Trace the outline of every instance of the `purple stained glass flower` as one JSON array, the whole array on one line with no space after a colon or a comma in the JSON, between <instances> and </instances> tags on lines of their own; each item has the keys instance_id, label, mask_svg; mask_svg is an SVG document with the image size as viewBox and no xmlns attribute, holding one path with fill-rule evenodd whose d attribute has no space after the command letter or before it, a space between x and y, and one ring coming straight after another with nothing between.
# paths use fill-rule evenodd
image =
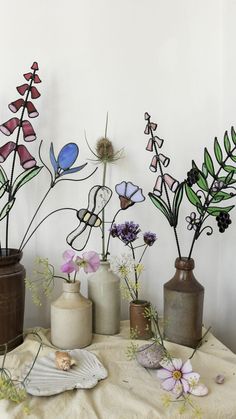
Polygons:
<instances>
[{"instance_id":1,"label":"purple stained glass flower","mask_svg":"<svg viewBox=\"0 0 236 419\"><path fill-rule=\"evenodd\" d=\"M140 231L139 224L135 224L133 221L126 221L125 223L121 224L113 224L112 228L110 230L112 238L113 237L117 237L126 244L128 244L136 240Z\"/></svg>"},{"instance_id":2,"label":"purple stained glass flower","mask_svg":"<svg viewBox=\"0 0 236 419\"><path fill-rule=\"evenodd\" d=\"M143 235L143 239L145 243L149 246L152 246L156 240L157 238L155 233L149 232L145 232Z\"/></svg>"},{"instance_id":3,"label":"purple stained glass flower","mask_svg":"<svg viewBox=\"0 0 236 419\"><path fill-rule=\"evenodd\" d=\"M141 202L145 200L145 198L142 192L142 189L135 185L131 182L127 182L123 181L121 183L116 185L115 188L116 191L119 196L120 200L121 209L125 210L126 209L136 203Z\"/></svg>"}]
</instances>

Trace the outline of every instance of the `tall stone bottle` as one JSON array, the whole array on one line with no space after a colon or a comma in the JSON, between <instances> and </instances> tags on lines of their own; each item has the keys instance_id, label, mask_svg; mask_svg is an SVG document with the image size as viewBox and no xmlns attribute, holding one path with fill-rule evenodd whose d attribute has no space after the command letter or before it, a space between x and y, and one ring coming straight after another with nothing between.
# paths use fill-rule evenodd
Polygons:
<instances>
[{"instance_id":1,"label":"tall stone bottle","mask_svg":"<svg viewBox=\"0 0 236 419\"><path fill-rule=\"evenodd\" d=\"M197 281L193 273L194 265L194 260L185 258L177 258L175 262L176 272L173 278L164 285L164 339L186 346L194 348L197 346L202 337L202 323L203 311L204 289L202 285Z\"/></svg>"},{"instance_id":2,"label":"tall stone bottle","mask_svg":"<svg viewBox=\"0 0 236 419\"><path fill-rule=\"evenodd\" d=\"M93 332L98 334L109 335L113 335L119 333L120 329L120 278L110 270L110 262L106 261L102 261L98 270L96 273L92 274L88 280L88 298L93 302Z\"/></svg>"}]
</instances>

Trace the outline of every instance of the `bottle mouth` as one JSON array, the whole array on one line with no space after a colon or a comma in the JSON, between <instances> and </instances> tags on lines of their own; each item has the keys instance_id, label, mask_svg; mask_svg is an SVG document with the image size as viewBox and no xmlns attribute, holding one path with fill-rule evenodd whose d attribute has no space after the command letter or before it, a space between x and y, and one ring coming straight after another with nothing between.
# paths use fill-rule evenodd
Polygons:
<instances>
[{"instance_id":1,"label":"bottle mouth","mask_svg":"<svg viewBox=\"0 0 236 419\"><path fill-rule=\"evenodd\" d=\"M175 267L180 270L193 270L195 266L194 260L191 257L190 259L186 257L181 257L183 258L177 258L175 261Z\"/></svg>"}]
</instances>

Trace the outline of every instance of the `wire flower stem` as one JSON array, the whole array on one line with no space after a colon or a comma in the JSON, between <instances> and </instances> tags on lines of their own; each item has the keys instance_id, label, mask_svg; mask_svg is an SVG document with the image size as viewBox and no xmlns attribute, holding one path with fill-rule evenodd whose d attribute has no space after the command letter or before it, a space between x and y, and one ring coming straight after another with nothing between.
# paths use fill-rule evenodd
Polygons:
<instances>
[{"instance_id":1,"label":"wire flower stem","mask_svg":"<svg viewBox=\"0 0 236 419\"><path fill-rule=\"evenodd\" d=\"M77 209L69 207L63 207L65 208L60 208L53 211L48 214L42 219L32 232L27 239L21 249L22 251L26 245L33 235L45 220L53 214L60 211L68 210L72 210L76 212L77 214Z\"/></svg>"}]
</instances>

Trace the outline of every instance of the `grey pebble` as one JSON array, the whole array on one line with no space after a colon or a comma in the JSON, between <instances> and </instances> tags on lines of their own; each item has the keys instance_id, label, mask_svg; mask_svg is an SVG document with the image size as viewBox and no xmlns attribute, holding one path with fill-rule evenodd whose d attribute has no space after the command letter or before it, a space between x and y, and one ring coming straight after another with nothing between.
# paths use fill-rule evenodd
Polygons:
<instances>
[{"instance_id":1,"label":"grey pebble","mask_svg":"<svg viewBox=\"0 0 236 419\"><path fill-rule=\"evenodd\" d=\"M139 364L145 368L156 369L160 367L160 362L164 355L164 352L163 347L157 344L145 344L140 347L136 355L136 358Z\"/></svg>"}]
</instances>

